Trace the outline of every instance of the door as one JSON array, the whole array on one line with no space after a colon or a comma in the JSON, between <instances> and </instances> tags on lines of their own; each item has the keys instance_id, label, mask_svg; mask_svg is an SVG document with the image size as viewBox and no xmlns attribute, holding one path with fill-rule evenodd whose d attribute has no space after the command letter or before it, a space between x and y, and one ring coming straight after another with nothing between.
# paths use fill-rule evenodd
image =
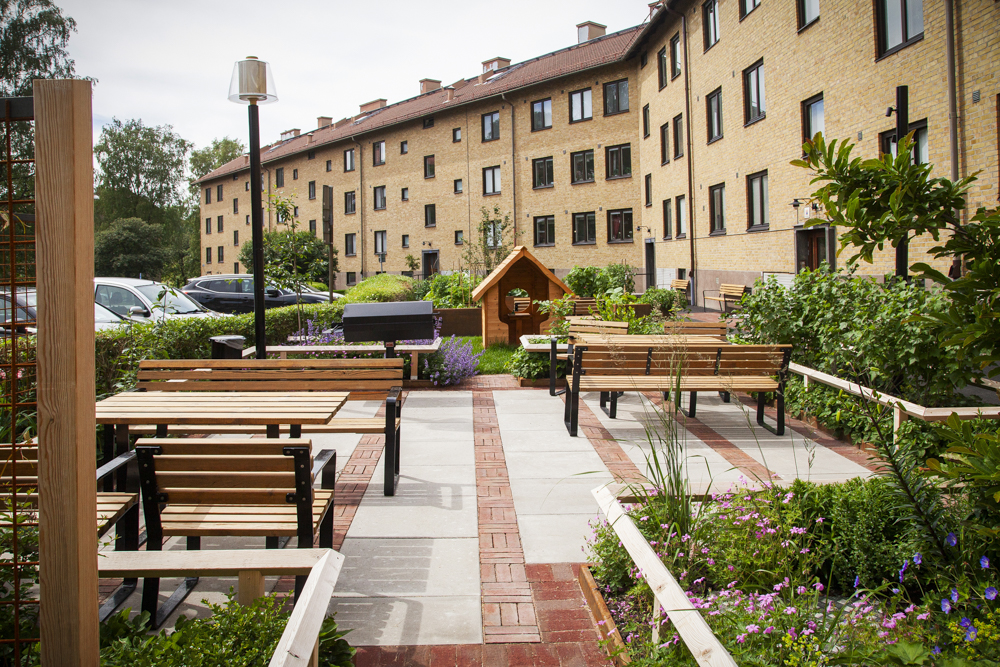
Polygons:
<instances>
[{"instance_id":1,"label":"door","mask_svg":"<svg viewBox=\"0 0 1000 667\"><path fill-rule=\"evenodd\" d=\"M655 242L651 239L647 239L645 243L646 290L656 287L656 276L655 253Z\"/></svg>"},{"instance_id":2,"label":"door","mask_svg":"<svg viewBox=\"0 0 1000 667\"><path fill-rule=\"evenodd\" d=\"M806 270L817 270L824 261L828 263L831 268L835 268L835 257L834 246L836 242L836 229L825 226L813 228L796 228L796 273Z\"/></svg>"},{"instance_id":3,"label":"door","mask_svg":"<svg viewBox=\"0 0 1000 667\"><path fill-rule=\"evenodd\" d=\"M439 272L438 251L422 251L422 273L425 280L429 278L433 275Z\"/></svg>"}]
</instances>

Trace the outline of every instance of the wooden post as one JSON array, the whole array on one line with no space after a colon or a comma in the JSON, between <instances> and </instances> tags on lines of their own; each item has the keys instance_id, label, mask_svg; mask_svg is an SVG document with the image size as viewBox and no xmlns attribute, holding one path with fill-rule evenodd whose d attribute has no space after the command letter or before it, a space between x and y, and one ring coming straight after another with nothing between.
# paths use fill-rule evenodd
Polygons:
<instances>
[{"instance_id":1,"label":"wooden post","mask_svg":"<svg viewBox=\"0 0 1000 667\"><path fill-rule=\"evenodd\" d=\"M93 201L91 82L79 80L35 80L33 89L36 133L37 269L38 322L37 352L39 457L38 488L40 515L40 615L41 663L48 667L68 666L97 667L99 663L97 571L95 427Z\"/></svg>"},{"instance_id":2,"label":"wooden post","mask_svg":"<svg viewBox=\"0 0 1000 667\"><path fill-rule=\"evenodd\" d=\"M903 423L908 420L908 415L898 404L893 407L893 437L894 443L898 438L898 431Z\"/></svg>"}]
</instances>

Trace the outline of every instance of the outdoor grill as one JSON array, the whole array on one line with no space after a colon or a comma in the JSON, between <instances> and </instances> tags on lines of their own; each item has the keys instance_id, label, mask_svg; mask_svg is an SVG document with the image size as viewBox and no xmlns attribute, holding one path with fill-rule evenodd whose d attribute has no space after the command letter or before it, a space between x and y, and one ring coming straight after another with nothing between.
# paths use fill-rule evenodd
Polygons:
<instances>
[{"instance_id":1,"label":"outdoor grill","mask_svg":"<svg viewBox=\"0 0 1000 667\"><path fill-rule=\"evenodd\" d=\"M386 357L395 357L394 345L397 340L433 339L434 335L433 303L429 301L410 301L404 302L346 304L342 321L345 342L359 342L382 341L386 345Z\"/></svg>"}]
</instances>

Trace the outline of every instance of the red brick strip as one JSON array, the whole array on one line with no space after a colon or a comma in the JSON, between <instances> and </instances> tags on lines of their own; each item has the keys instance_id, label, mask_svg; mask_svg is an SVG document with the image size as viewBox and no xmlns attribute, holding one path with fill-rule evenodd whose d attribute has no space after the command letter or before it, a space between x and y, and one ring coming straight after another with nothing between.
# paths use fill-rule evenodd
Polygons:
<instances>
[{"instance_id":1,"label":"red brick strip","mask_svg":"<svg viewBox=\"0 0 1000 667\"><path fill-rule=\"evenodd\" d=\"M480 545L481 584L484 640L487 644L541 642L531 592L531 588L526 576L524 559L492 390L473 390L474 447L477 483L478 528Z\"/></svg>"}]
</instances>

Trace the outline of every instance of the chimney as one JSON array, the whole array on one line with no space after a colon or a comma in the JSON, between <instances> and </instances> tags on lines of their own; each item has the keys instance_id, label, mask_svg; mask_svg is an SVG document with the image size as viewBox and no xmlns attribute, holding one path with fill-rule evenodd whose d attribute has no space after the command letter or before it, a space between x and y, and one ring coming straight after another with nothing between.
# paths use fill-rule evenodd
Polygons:
<instances>
[{"instance_id":1,"label":"chimney","mask_svg":"<svg viewBox=\"0 0 1000 667\"><path fill-rule=\"evenodd\" d=\"M662 4L662 0L656 0L653 2L648 3L649 13L649 18L653 17Z\"/></svg>"},{"instance_id":2,"label":"chimney","mask_svg":"<svg viewBox=\"0 0 1000 667\"><path fill-rule=\"evenodd\" d=\"M363 114L369 113L378 109L385 108L387 100L384 98L380 98L360 105L360 112Z\"/></svg>"},{"instance_id":3,"label":"chimney","mask_svg":"<svg viewBox=\"0 0 1000 667\"><path fill-rule=\"evenodd\" d=\"M420 87L420 94L424 94L441 88L441 80L436 80L424 78L419 81Z\"/></svg>"},{"instance_id":4,"label":"chimney","mask_svg":"<svg viewBox=\"0 0 1000 667\"><path fill-rule=\"evenodd\" d=\"M293 138L300 136L300 129L296 128L281 133L280 138L281 141L286 141Z\"/></svg>"},{"instance_id":5,"label":"chimney","mask_svg":"<svg viewBox=\"0 0 1000 667\"><path fill-rule=\"evenodd\" d=\"M306 135L307 137L307 145L312 144L314 140L314 136L311 132Z\"/></svg>"},{"instance_id":6,"label":"chimney","mask_svg":"<svg viewBox=\"0 0 1000 667\"><path fill-rule=\"evenodd\" d=\"M455 93L455 89L450 86L445 88L446 94L446 101L450 102L454 100Z\"/></svg>"},{"instance_id":7,"label":"chimney","mask_svg":"<svg viewBox=\"0 0 1000 667\"><path fill-rule=\"evenodd\" d=\"M332 124L332 117L321 116L317 118L317 129L321 129L328 126Z\"/></svg>"},{"instance_id":8,"label":"chimney","mask_svg":"<svg viewBox=\"0 0 1000 667\"><path fill-rule=\"evenodd\" d=\"M578 33L578 45L583 43L605 35L606 33L606 26L590 21L588 21L577 25Z\"/></svg>"},{"instance_id":9,"label":"chimney","mask_svg":"<svg viewBox=\"0 0 1000 667\"><path fill-rule=\"evenodd\" d=\"M511 62L509 58L500 57L496 57L483 61L483 73L492 73L509 66Z\"/></svg>"},{"instance_id":10,"label":"chimney","mask_svg":"<svg viewBox=\"0 0 1000 667\"><path fill-rule=\"evenodd\" d=\"M347 117L338 121L333 125L334 129L337 129L344 126L348 124L352 121L352 117Z\"/></svg>"}]
</instances>

